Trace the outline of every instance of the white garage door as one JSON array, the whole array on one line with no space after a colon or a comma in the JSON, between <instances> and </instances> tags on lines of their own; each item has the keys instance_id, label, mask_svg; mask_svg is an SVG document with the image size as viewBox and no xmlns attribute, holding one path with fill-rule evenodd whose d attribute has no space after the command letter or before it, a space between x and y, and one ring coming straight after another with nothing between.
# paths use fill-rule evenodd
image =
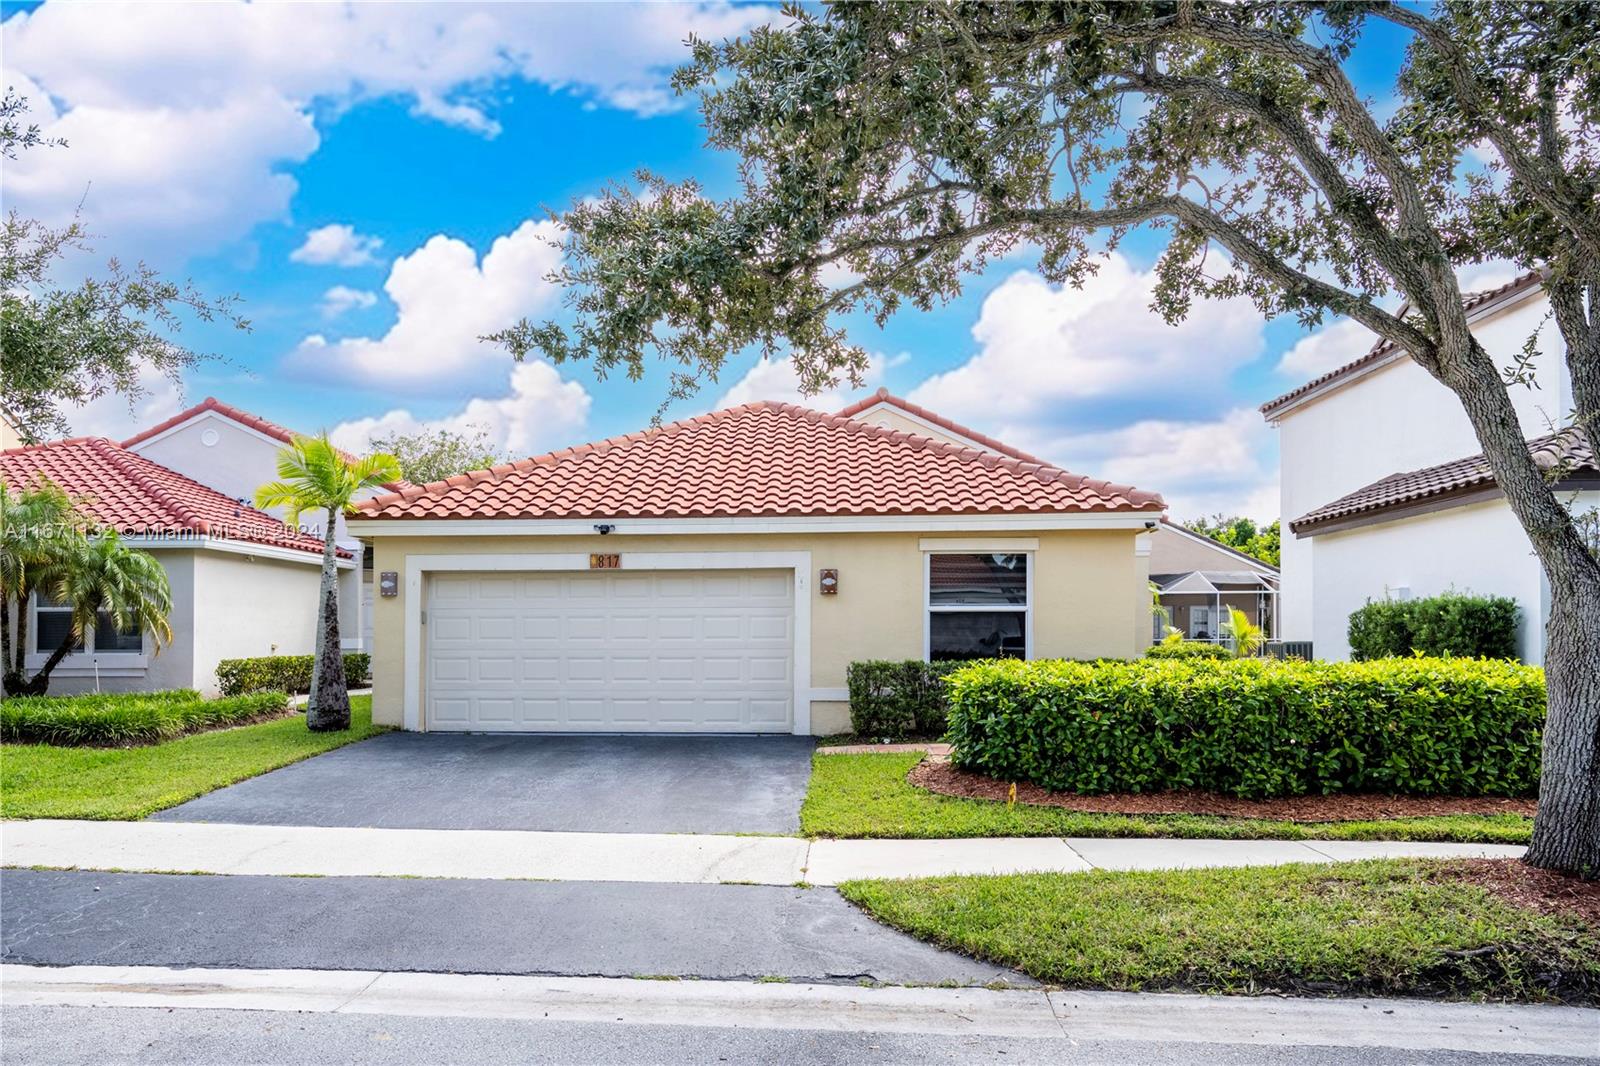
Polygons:
<instances>
[{"instance_id":1,"label":"white garage door","mask_svg":"<svg viewBox=\"0 0 1600 1066\"><path fill-rule=\"evenodd\" d=\"M426 723L430 730L682 732L789 732L793 715L793 575L785 570L441 574L431 577L427 619Z\"/></svg>"}]
</instances>

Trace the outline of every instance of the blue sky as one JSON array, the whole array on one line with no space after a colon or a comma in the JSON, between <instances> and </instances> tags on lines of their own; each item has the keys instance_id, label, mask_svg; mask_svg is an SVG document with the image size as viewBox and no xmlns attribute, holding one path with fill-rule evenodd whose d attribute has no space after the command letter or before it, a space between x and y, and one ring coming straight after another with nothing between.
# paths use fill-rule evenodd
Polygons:
<instances>
[{"instance_id":1,"label":"blue sky","mask_svg":"<svg viewBox=\"0 0 1600 1066\"><path fill-rule=\"evenodd\" d=\"M384 429L483 426L507 451L525 454L642 428L664 397L664 374L598 381L587 366L523 365L473 338L522 315L559 314L558 294L540 278L554 263L546 214L646 166L671 178L698 177L714 196L733 191L733 159L706 149L695 109L673 99L664 82L687 33L730 35L774 14L754 6L404 5L46 5L4 5L3 48L6 82L30 96L37 120L71 147L30 152L4 175L7 206L59 223L78 206L98 239L95 258L70 266L81 273L108 255L146 259L214 294L237 292L254 329L247 334L196 324L184 332L188 344L226 357L189 375L181 393L156 379L136 410L105 400L74 414L75 430L120 435L211 394L299 430L329 429L349 447ZM1030 273L1026 254L995 264L955 301L931 313L904 312L881 330L866 318L846 320L853 339L876 355L868 387L882 386L1078 471L1162 491L1179 519L1220 509L1276 517L1276 441L1254 407L1322 368L1359 354L1368 340L1346 323L1308 340L1292 321L1263 323L1247 305L1202 306L1180 329L1167 328L1145 309L1154 243L1137 237L1084 293L1051 289ZM742 359L673 416L756 398L796 398L787 370ZM1354 69L1374 99L1386 99L1400 54L1398 40L1381 40L1359 54ZM844 386L810 402L827 409L860 395Z\"/></svg>"}]
</instances>

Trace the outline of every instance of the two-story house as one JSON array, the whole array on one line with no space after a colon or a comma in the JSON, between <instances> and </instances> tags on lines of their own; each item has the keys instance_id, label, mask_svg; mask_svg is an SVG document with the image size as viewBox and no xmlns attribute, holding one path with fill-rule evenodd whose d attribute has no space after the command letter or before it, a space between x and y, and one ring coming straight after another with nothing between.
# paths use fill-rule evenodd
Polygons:
<instances>
[{"instance_id":1,"label":"two-story house","mask_svg":"<svg viewBox=\"0 0 1600 1066\"><path fill-rule=\"evenodd\" d=\"M1451 590L1514 597L1522 608L1520 655L1530 663L1542 663L1549 592L1525 535L1494 482L1460 401L1403 352L1381 342L1351 361L1261 406L1265 418L1279 430L1281 513L1285 524L1281 563L1280 636L1289 641L1312 641L1317 658L1348 658L1348 615L1370 600L1419 598ZM1564 501L1578 515L1600 506L1600 472L1586 445L1573 433L1560 433L1573 407L1562 342L1536 273L1466 298L1474 334L1502 367L1514 368L1532 336L1537 356L1508 388L1535 457L1552 471Z\"/></svg>"}]
</instances>

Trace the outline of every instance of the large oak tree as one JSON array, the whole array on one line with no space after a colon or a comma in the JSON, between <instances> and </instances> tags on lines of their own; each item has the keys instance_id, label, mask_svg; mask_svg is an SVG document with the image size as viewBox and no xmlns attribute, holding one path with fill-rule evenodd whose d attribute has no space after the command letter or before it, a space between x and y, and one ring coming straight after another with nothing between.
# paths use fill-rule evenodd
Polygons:
<instances>
[{"instance_id":1,"label":"large oak tree","mask_svg":"<svg viewBox=\"0 0 1600 1066\"><path fill-rule=\"evenodd\" d=\"M1247 295L1265 315L1350 316L1403 350L1459 398L1509 504L1540 557L1552 594L1546 665L1550 698L1540 802L1529 859L1537 865L1592 874L1600 870L1600 567L1528 451L1501 370L1469 331L1457 268L1495 257L1543 271L1575 395L1574 430L1600 443L1600 8L1584 3L1457 3L1428 8L1377 3L1183 3L848 3L788 12L784 24L723 44L693 41L693 62L677 77L680 90L699 93L710 142L741 157L742 192L724 201L709 199L698 186L642 174L639 188L615 188L566 212L570 324L523 322L497 336L519 357L531 351L637 373L655 355L675 364L674 391L687 392L747 347L792 358L807 386L859 375L866 360L836 322L840 312L929 308L959 291L965 276L1020 245L1037 246L1039 269L1051 281L1078 282L1136 226L1165 235L1155 306L1174 322L1198 299ZM1380 107L1356 90L1348 69L1365 36L1380 28L1407 41L1394 101Z\"/></svg>"}]
</instances>

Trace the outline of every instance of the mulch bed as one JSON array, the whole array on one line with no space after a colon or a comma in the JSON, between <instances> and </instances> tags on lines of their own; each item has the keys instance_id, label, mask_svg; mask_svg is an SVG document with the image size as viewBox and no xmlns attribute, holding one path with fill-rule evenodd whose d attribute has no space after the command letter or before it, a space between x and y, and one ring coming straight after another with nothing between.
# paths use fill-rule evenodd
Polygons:
<instances>
[{"instance_id":1,"label":"mulch bed","mask_svg":"<svg viewBox=\"0 0 1600 1066\"><path fill-rule=\"evenodd\" d=\"M1519 860L1468 859L1451 862L1443 868L1449 876L1477 885L1517 906L1552 915L1572 915L1600 930L1600 880L1585 880L1574 876L1532 867Z\"/></svg>"},{"instance_id":2,"label":"mulch bed","mask_svg":"<svg viewBox=\"0 0 1600 1066\"><path fill-rule=\"evenodd\" d=\"M1054 792L1030 783L1018 782L1015 796L1019 803L1091 813L1138 815L1179 814L1211 815L1308 822L1355 821L1445 815L1534 815L1536 799L1489 797L1421 797L1368 794L1315 795L1253 800L1194 790L1093 795ZM941 795L1005 802L1012 784L974 773L958 770L949 761L928 758L909 771L908 783Z\"/></svg>"}]
</instances>

